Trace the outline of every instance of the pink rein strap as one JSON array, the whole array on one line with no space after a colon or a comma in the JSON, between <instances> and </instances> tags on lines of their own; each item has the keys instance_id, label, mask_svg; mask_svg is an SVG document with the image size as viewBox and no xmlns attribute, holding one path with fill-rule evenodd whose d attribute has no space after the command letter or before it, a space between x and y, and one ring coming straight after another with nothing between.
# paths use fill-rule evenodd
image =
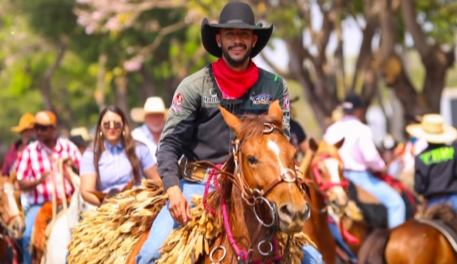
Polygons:
<instances>
[{"instance_id":1,"label":"pink rein strap","mask_svg":"<svg viewBox=\"0 0 457 264\"><path fill-rule=\"evenodd\" d=\"M226 228L227 237L232 247L235 251L239 259L243 261L246 261L248 257L248 253L245 249L240 249L237 244L231 231L227 209L226 200L222 198L222 211L225 230ZM205 210L213 215L217 214L215 210L209 207L207 203L207 198L210 186L212 179L214 182L215 190L219 189L219 185L216 177L214 177L216 174L216 170L217 169L213 168L210 173L206 183L203 198L203 202ZM278 262L281 258L278 245L276 238L273 239L273 244L275 252L276 253L273 261ZM220 163L215 166L220 169L222 166ZM254 259L253 263L256 263Z\"/></svg>"}]
</instances>

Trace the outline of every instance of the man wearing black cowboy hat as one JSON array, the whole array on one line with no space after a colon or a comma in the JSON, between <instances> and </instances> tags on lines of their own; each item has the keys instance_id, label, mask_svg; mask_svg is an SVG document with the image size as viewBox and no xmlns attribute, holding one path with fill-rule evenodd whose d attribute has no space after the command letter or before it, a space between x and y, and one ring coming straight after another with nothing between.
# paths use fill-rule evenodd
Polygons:
<instances>
[{"instance_id":1,"label":"man wearing black cowboy hat","mask_svg":"<svg viewBox=\"0 0 457 264\"><path fill-rule=\"evenodd\" d=\"M290 133L289 128L289 94L287 84L282 78L257 67L251 60L266 46L273 31L273 26L265 28L256 24L253 12L248 4L240 2L229 2L222 10L218 24L210 24L206 18L202 21L201 32L203 45L208 52L220 59L186 78L179 85L175 93L157 151L158 171L162 179L164 188L169 197L169 202L158 215L152 227L148 238L136 259L137 263L155 263L160 256L159 249L174 228L191 220L190 201L192 195L203 195L206 181L211 169L192 165L194 161L206 160L219 165L229 158L230 143L234 135L224 121L222 115L217 107L221 105L236 115L266 113L271 103L276 100L280 101L284 115L283 126L285 134L289 137Z\"/></svg>"}]
</instances>

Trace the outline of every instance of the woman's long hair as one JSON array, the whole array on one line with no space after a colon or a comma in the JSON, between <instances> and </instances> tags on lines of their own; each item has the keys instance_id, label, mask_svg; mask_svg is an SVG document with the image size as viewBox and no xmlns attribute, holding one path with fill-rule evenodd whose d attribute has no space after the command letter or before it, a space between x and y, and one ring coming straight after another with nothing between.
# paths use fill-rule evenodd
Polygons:
<instances>
[{"instance_id":1,"label":"woman's long hair","mask_svg":"<svg viewBox=\"0 0 457 264\"><path fill-rule=\"evenodd\" d=\"M97 124L96 128L95 137L93 144L94 161L94 165L97 173L97 183L100 184L99 160L102 153L105 151L104 138L101 134L101 123L104 116L107 112L112 112L117 114L121 117L123 124L121 136L122 141L124 146L124 150L129 161L132 167L132 172L136 183L140 183L140 162L136 154L136 142L131 135L131 128L129 123L124 113L118 106L110 105L101 111Z\"/></svg>"}]
</instances>

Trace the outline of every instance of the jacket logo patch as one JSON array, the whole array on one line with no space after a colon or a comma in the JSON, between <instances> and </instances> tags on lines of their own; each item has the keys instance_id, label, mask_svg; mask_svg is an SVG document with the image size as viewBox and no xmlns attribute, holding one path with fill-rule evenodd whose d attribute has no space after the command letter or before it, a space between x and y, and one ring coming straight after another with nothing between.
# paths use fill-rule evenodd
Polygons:
<instances>
[{"instance_id":1,"label":"jacket logo patch","mask_svg":"<svg viewBox=\"0 0 457 264\"><path fill-rule=\"evenodd\" d=\"M258 105L263 104L270 105L273 101L273 97L271 94L265 93L261 93L263 94L254 95L250 97L251 100L254 105Z\"/></svg>"},{"instance_id":2,"label":"jacket logo patch","mask_svg":"<svg viewBox=\"0 0 457 264\"><path fill-rule=\"evenodd\" d=\"M218 97L217 98L217 94L216 96L203 96L203 99L204 103L220 103L220 101Z\"/></svg>"},{"instance_id":3,"label":"jacket logo patch","mask_svg":"<svg viewBox=\"0 0 457 264\"><path fill-rule=\"evenodd\" d=\"M290 98L289 94L286 94L284 98L284 108L289 111L290 109Z\"/></svg>"},{"instance_id":4,"label":"jacket logo patch","mask_svg":"<svg viewBox=\"0 0 457 264\"><path fill-rule=\"evenodd\" d=\"M181 93L177 93L172 102L171 108L173 112L181 112L182 110L182 104L184 101L184 99Z\"/></svg>"}]
</instances>

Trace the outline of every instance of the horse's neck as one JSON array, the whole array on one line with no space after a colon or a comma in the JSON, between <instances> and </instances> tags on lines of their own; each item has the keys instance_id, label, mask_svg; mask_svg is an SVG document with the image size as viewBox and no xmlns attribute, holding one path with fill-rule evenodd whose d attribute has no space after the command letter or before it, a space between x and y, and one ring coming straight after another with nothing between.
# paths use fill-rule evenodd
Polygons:
<instances>
[{"instance_id":1,"label":"horse's neck","mask_svg":"<svg viewBox=\"0 0 457 264\"><path fill-rule=\"evenodd\" d=\"M305 157L304 157L299 169L303 174L304 175L306 175L307 170L309 169L311 160L314 153L313 151L309 150L306 153Z\"/></svg>"}]
</instances>

